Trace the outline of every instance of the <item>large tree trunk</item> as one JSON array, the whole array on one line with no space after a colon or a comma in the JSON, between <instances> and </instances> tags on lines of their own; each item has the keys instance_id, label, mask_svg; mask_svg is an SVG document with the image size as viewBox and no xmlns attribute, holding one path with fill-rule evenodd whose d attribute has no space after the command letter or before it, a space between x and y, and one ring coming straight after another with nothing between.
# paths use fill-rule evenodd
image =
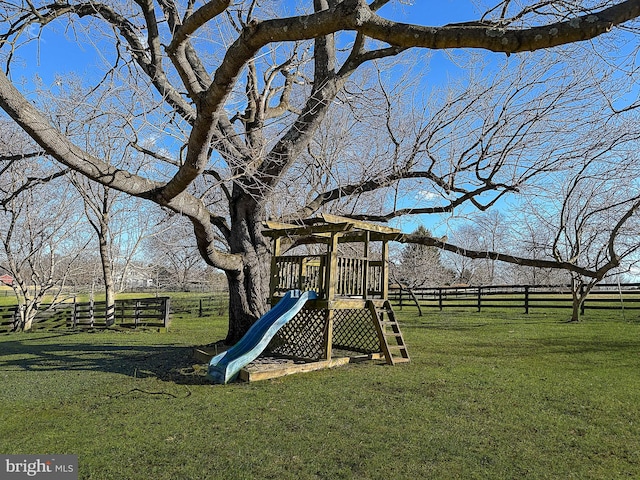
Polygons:
<instances>
[{"instance_id":1,"label":"large tree trunk","mask_svg":"<svg viewBox=\"0 0 640 480\"><path fill-rule=\"evenodd\" d=\"M229 240L231 253L241 254L243 258L243 271L232 271L226 272L229 289L229 328L225 343L234 344L245 334L253 323L268 310L269 285L270 247L269 243L262 234L263 209L255 202L253 198L245 193L234 192L231 210L231 234Z\"/></svg>"}]
</instances>

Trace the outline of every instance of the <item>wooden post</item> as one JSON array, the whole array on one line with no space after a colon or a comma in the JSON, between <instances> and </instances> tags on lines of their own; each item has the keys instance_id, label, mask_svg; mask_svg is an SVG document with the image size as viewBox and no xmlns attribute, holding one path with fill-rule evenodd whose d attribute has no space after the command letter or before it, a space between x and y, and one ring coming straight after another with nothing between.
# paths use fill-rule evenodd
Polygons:
<instances>
[{"instance_id":1,"label":"wooden post","mask_svg":"<svg viewBox=\"0 0 640 480\"><path fill-rule=\"evenodd\" d=\"M439 287L438 290L438 298L439 310L442 311L443 309L443 302L442 287Z\"/></svg>"},{"instance_id":2,"label":"wooden post","mask_svg":"<svg viewBox=\"0 0 640 480\"><path fill-rule=\"evenodd\" d=\"M199 317L203 317L203 300L201 299L199 299L199 311L198 315Z\"/></svg>"},{"instance_id":3,"label":"wooden post","mask_svg":"<svg viewBox=\"0 0 640 480\"><path fill-rule=\"evenodd\" d=\"M319 298L325 297L326 295L325 278L327 278L326 270L327 268L327 258L325 254L320 257L320 262L318 280L317 279L318 292L316 292Z\"/></svg>"},{"instance_id":4,"label":"wooden post","mask_svg":"<svg viewBox=\"0 0 640 480\"><path fill-rule=\"evenodd\" d=\"M382 245L382 273L381 277L382 285L382 300L388 300L388 294L389 272L388 264L389 256L389 249L387 240L383 240Z\"/></svg>"},{"instance_id":5,"label":"wooden post","mask_svg":"<svg viewBox=\"0 0 640 480\"><path fill-rule=\"evenodd\" d=\"M162 311L163 321L163 325L166 329L169 325L169 323L170 317L169 319L170 311L170 299L169 297L165 297L163 298Z\"/></svg>"},{"instance_id":6,"label":"wooden post","mask_svg":"<svg viewBox=\"0 0 640 480\"><path fill-rule=\"evenodd\" d=\"M586 301L584 298L581 304L580 313L581 316L584 315L586 306L585 307ZM582 298L584 294L584 284L581 284L580 287L580 298Z\"/></svg>"},{"instance_id":7,"label":"wooden post","mask_svg":"<svg viewBox=\"0 0 640 480\"><path fill-rule=\"evenodd\" d=\"M298 290L303 291L303 278L305 271L305 260L304 258L300 258L298 262L297 284L297 286L296 284Z\"/></svg>"},{"instance_id":8,"label":"wooden post","mask_svg":"<svg viewBox=\"0 0 640 480\"><path fill-rule=\"evenodd\" d=\"M281 237L273 237L273 251L271 259L270 282L270 292L269 301L272 308L276 302L275 293L278 286L279 279L278 270L277 259L281 253Z\"/></svg>"},{"instance_id":9,"label":"wooden post","mask_svg":"<svg viewBox=\"0 0 640 480\"><path fill-rule=\"evenodd\" d=\"M482 287L479 286L478 288L477 295L477 311L480 312L481 310L481 301L482 291Z\"/></svg>"},{"instance_id":10,"label":"wooden post","mask_svg":"<svg viewBox=\"0 0 640 480\"><path fill-rule=\"evenodd\" d=\"M335 309L327 309L326 312L326 316L324 334L324 357L326 360L330 360L332 356L332 341L333 335L334 317Z\"/></svg>"},{"instance_id":11,"label":"wooden post","mask_svg":"<svg viewBox=\"0 0 640 480\"><path fill-rule=\"evenodd\" d=\"M363 299L366 300L368 299L369 273L369 254L370 232L368 231L365 232L363 249L364 257L364 262L362 284Z\"/></svg>"},{"instance_id":12,"label":"wooden post","mask_svg":"<svg viewBox=\"0 0 640 480\"><path fill-rule=\"evenodd\" d=\"M77 325L77 304L76 297L74 294L73 301L72 320L72 327L75 329Z\"/></svg>"},{"instance_id":13,"label":"wooden post","mask_svg":"<svg viewBox=\"0 0 640 480\"><path fill-rule=\"evenodd\" d=\"M526 285L524 288L525 297L524 298L525 310L525 314L528 314L529 312L529 285Z\"/></svg>"},{"instance_id":14,"label":"wooden post","mask_svg":"<svg viewBox=\"0 0 640 480\"><path fill-rule=\"evenodd\" d=\"M139 312L140 302L137 300L135 303L134 322L135 327L137 328L139 320Z\"/></svg>"},{"instance_id":15,"label":"wooden post","mask_svg":"<svg viewBox=\"0 0 640 480\"><path fill-rule=\"evenodd\" d=\"M329 303L333 302L335 300L336 290L336 285L338 274L338 234L333 231L328 248L328 257L326 281L326 298Z\"/></svg>"}]
</instances>

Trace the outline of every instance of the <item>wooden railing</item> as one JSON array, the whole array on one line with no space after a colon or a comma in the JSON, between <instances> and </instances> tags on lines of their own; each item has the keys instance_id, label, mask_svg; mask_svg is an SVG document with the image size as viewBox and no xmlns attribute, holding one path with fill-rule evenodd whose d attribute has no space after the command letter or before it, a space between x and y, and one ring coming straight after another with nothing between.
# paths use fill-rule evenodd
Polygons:
<instances>
[{"instance_id":1,"label":"wooden railing","mask_svg":"<svg viewBox=\"0 0 640 480\"><path fill-rule=\"evenodd\" d=\"M339 296L363 296L366 280L365 273L367 270L367 263L366 259L356 258L338 257L338 272L336 280L336 294Z\"/></svg>"},{"instance_id":2,"label":"wooden railing","mask_svg":"<svg viewBox=\"0 0 640 480\"><path fill-rule=\"evenodd\" d=\"M327 255L317 255L315 256L289 256L275 257L275 278L274 293L281 294L293 289L313 290L323 298L327 290L326 275ZM338 257L335 291L337 296L346 297L363 297L366 289L367 296L380 296L384 293L383 282L383 261L372 261L362 258Z\"/></svg>"},{"instance_id":3,"label":"wooden railing","mask_svg":"<svg viewBox=\"0 0 640 480\"><path fill-rule=\"evenodd\" d=\"M368 278L368 292L369 296L376 297L383 297L385 290L385 285L386 280L384 276L384 268L383 261L369 261Z\"/></svg>"},{"instance_id":4,"label":"wooden railing","mask_svg":"<svg viewBox=\"0 0 640 480\"><path fill-rule=\"evenodd\" d=\"M290 290L297 289L305 291L313 290L320 294L324 289L325 256L319 255L317 256L285 256L276 258L276 274L275 294L281 294Z\"/></svg>"}]
</instances>

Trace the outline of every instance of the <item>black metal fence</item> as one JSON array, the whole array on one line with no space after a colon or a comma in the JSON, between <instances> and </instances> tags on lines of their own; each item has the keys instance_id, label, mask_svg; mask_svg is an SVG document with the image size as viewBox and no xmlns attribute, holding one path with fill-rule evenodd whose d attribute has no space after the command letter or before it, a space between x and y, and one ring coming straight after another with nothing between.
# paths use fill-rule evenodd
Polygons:
<instances>
[{"instance_id":1,"label":"black metal fence","mask_svg":"<svg viewBox=\"0 0 640 480\"><path fill-rule=\"evenodd\" d=\"M479 312L487 308L514 308L529 313L531 309L572 309L572 294L570 285L545 285L541 286L525 285L505 285L503 286L457 286L408 289L392 286L389 291L389 298L395 306L400 308L418 303L421 308L443 310L447 308L474 308ZM628 283L624 284L600 284L595 286L588 295L581 307L581 313L588 309L629 310L640 309L640 283Z\"/></svg>"}]
</instances>

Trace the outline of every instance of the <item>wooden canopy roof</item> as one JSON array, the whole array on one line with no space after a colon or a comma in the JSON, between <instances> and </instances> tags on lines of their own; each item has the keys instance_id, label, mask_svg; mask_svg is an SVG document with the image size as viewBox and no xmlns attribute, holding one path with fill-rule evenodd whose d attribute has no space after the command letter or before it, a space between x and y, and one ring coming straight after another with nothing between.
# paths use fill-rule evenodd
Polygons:
<instances>
[{"instance_id":1,"label":"wooden canopy roof","mask_svg":"<svg viewBox=\"0 0 640 480\"><path fill-rule=\"evenodd\" d=\"M324 243L330 239L332 235L338 234L340 242L361 242L367 239L374 241L392 241L402 232L397 229L372 223L329 214L321 214L320 216L303 220L298 224L269 221L264 222L265 229L264 234L274 238L296 238L296 243L300 244L307 243Z\"/></svg>"}]
</instances>

